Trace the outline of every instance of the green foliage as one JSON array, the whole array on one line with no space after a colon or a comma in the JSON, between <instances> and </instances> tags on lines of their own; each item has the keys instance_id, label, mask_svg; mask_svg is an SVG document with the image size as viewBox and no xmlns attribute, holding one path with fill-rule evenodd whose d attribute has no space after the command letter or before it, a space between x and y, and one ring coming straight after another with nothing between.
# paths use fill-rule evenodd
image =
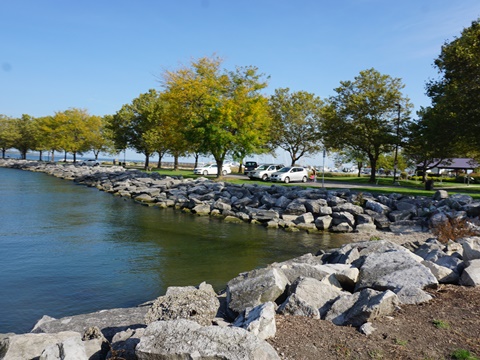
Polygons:
<instances>
[{"instance_id":1,"label":"green foliage","mask_svg":"<svg viewBox=\"0 0 480 360\"><path fill-rule=\"evenodd\" d=\"M478 358L474 355L470 353L470 351L463 349L458 349L454 351L453 351L451 355L453 359L458 360L478 360Z\"/></svg>"},{"instance_id":2,"label":"green foliage","mask_svg":"<svg viewBox=\"0 0 480 360\"><path fill-rule=\"evenodd\" d=\"M434 111L438 114L437 118L448 126L448 140L464 153L478 149L480 144L480 129L477 122L480 117L480 105L478 101L478 95L480 91L480 84L477 80L480 76L480 44L478 40L480 36L480 24L477 20L472 22L471 26L463 30L460 36L442 46L441 52L434 63L441 76L438 80L432 80L427 85L427 95L431 98Z\"/></svg>"},{"instance_id":3,"label":"green foliage","mask_svg":"<svg viewBox=\"0 0 480 360\"><path fill-rule=\"evenodd\" d=\"M178 121L177 131L180 131L188 142L194 145L196 152L212 154L217 164L220 177L223 161L228 153L251 153L265 151L267 143L270 120L268 113L267 99L259 92L268 85L255 67L244 67L228 72L220 68L222 62L218 57L200 59L191 63L190 67L182 68L172 72L168 71L163 75L165 91L163 96L168 105L169 111Z\"/></svg>"},{"instance_id":4,"label":"green foliage","mask_svg":"<svg viewBox=\"0 0 480 360\"><path fill-rule=\"evenodd\" d=\"M432 322L434 326L438 329L446 329L450 328L450 324L447 322L442 320L436 319L435 318Z\"/></svg>"},{"instance_id":5,"label":"green foliage","mask_svg":"<svg viewBox=\"0 0 480 360\"><path fill-rule=\"evenodd\" d=\"M353 81L342 81L341 86L335 89L337 95L330 97L329 102L324 111L325 121L323 125L323 135L326 146L330 149L343 149L348 152L353 152L357 154L363 154L368 158L372 171L370 181L375 183L375 173L377 169L377 161L381 154L392 152L395 146L400 144L407 123L409 119L410 104L408 98L402 96L401 91L404 87L400 79L381 74L374 69L363 70ZM401 104L401 115L399 119L397 104Z\"/></svg>"},{"instance_id":6,"label":"green foliage","mask_svg":"<svg viewBox=\"0 0 480 360\"><path fill-rule=\"evenodd\" d=\"M273 120L273 125L270 132L270 136L275 147L279 147L286 151L290 154L292 167L302 156L312 155L322 150L320 127L322 122L322 112L323 102L313 94L303 91L292 92L287 88L275 89L275 93L269 99L270 114Z\"/></svg>"},{"instance_id":7,"label":"green foliage","mask_svg":"<svg viewBox=\"0 0 480 360\"><path fill-rule=\"evenodd\" d=\"M14 119L10 118L0 114L0 148L2 151L2 158L6 157L5 156L5 151L9 149L14 147L16 141L19 136L19 134L15 126Z\"/></svg>"}]
</instances>

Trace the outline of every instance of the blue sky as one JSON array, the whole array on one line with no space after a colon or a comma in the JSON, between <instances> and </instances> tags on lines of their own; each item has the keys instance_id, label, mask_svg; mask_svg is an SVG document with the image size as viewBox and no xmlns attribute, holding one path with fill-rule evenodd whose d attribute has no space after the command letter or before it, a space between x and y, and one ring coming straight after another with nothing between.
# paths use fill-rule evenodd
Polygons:
<instances>
[{"instance_id":1,"label":"blue sky","mask_svg":"<svg viewBox=\"0 0 480 360\"><path fill-rule=\"evenodd\" d=\"M270 77L267 94L272 94L275 88L288 87L293 91L304 90L325 98L335 94L334 89L344 80L351 80L362 70L374 68L382 73L403 79L405 93L417 108L430 104L424 93L425 81L438 75L432 65L444 42L452 40L480 16L480 0L406 0L400 1L378 0L343 0L333 1L311 0L138 0L134 1L114 0L1 0L0 5L0 114L15 117L28 114L35 117L49 115L74 107L87 109L93 115L113 114L140 94L152 88L161 89L158 79L165 70L174 70L194 59L215 54L224 59L224 68L252 65Z\"/></svg>"}]
</instances>

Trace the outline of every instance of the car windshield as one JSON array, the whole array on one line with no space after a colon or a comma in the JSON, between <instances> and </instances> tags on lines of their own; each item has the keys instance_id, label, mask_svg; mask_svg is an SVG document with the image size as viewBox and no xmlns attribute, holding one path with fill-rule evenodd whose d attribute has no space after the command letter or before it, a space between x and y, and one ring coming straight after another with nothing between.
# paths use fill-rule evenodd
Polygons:
<instances>
[{"instance_id":1,"label":"car windshield","mask_svg":"<svg viewBox=\"0 0 480 360\"><path fill-rule=\"evenodd\" d=\"M290 171L291 167L284 167L277 172L286 172Z\"/></svg>"},{"instance_id":2,"label":"car windshield","mask_svg":"<svg viewBox=\"0 0 480 360\"><path fill-rule=\"evenodd\" d=\"M268 165L261 165L256 169L259 170L266 170L268 167Z\"/></svg>"}]
</instances>

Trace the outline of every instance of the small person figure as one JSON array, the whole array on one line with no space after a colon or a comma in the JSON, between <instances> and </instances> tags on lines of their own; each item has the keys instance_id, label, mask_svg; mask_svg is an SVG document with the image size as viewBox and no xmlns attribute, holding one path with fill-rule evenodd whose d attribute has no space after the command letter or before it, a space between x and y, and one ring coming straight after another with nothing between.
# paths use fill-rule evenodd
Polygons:
<instances>
[{"instance_id":1,"label":"small person figure","mask_svg":"<svg viewBox=\"0 0 480 360\"><path fill-rule=\"evenodd\" d=\"M310 179L312 182L316 182L316 170L313 166L312 168L311 175L310 174Z\"/></svg>"}]
</instances>

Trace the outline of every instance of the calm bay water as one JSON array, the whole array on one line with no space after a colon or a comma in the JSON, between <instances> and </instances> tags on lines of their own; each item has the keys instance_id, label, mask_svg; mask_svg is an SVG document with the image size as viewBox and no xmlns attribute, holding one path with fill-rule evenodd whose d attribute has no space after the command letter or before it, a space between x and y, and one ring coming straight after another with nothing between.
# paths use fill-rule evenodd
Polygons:
<instances>
[{"instance_id":1,"label":"calm bay water","mask_svg":"<svg viewBox=\"0 0 480 360\"><path fill-rule=\"evenodd\" d=\"M11 332L21 333L30 331L35 322L44 315L60 317L111 308L134 306L163 294L168 286L198 285L202 280L212 284L217 291L223 289L227 281L242 272L306 253L339 246L345 241L341 236L321 235L309 235L302 232L292 233L246 224L227 224L218 219L193 216L169 209L149 208L112 195L43 174L0 168L0 333Z\"/></svg>"}]
</instances>

